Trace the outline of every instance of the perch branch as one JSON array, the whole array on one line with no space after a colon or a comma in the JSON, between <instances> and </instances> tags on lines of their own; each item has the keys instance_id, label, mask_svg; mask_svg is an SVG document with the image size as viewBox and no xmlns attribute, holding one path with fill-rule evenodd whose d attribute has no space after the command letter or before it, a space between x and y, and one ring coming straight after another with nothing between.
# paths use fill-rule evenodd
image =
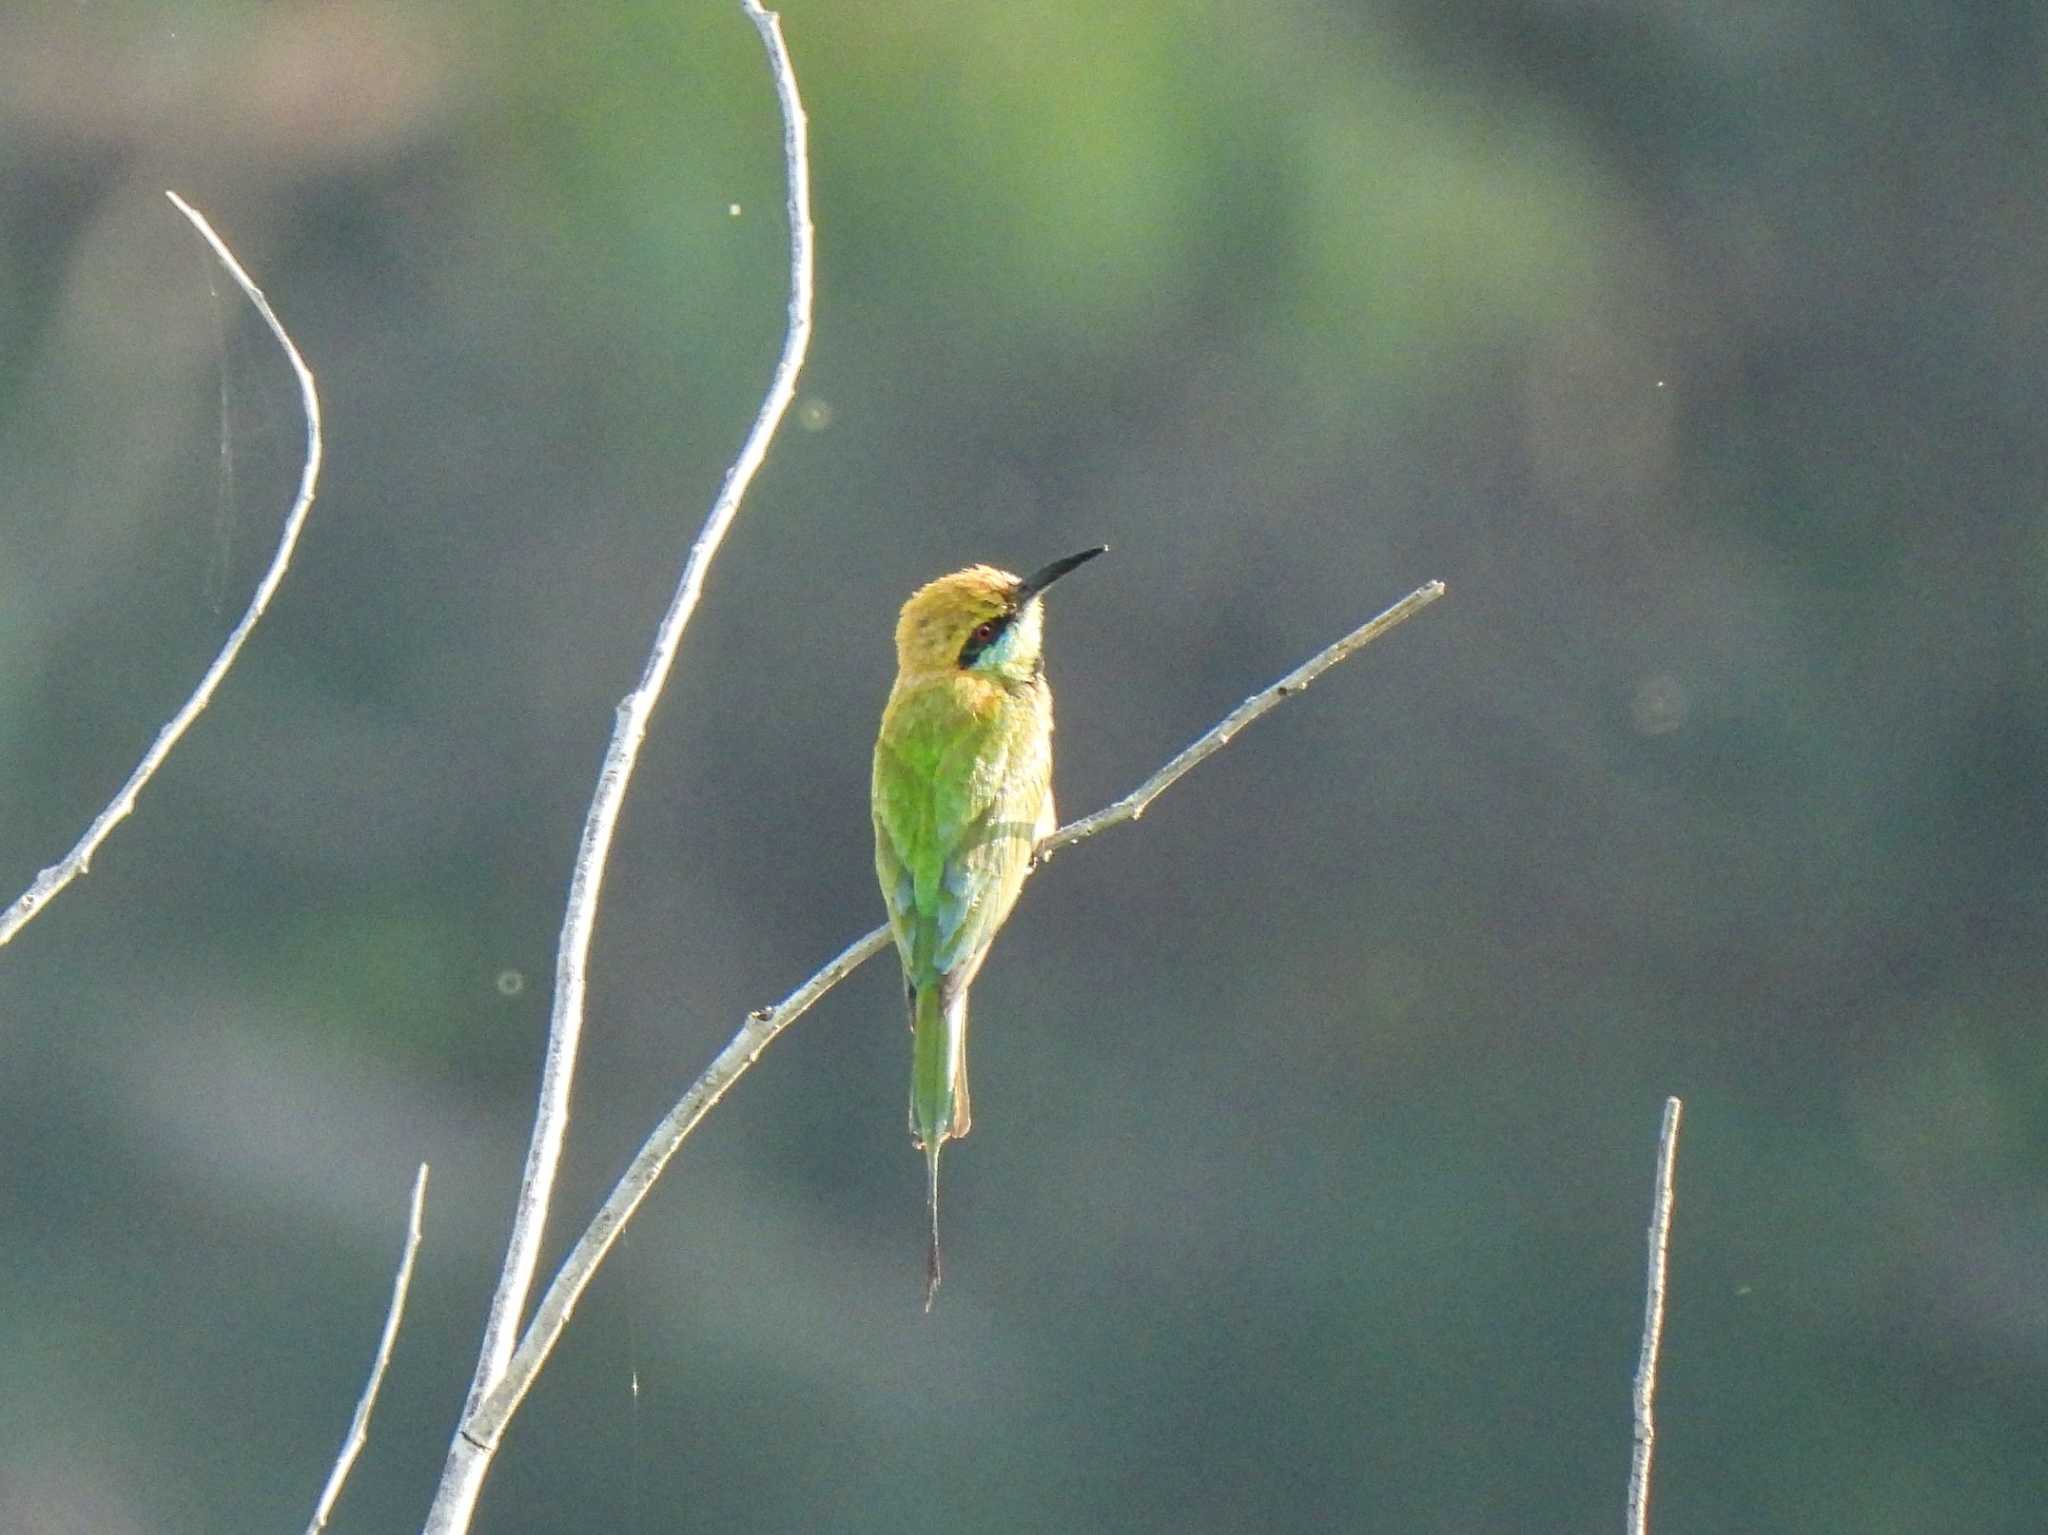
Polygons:
<instances>
[{"instance_id":1,"label":"perch branch","mask_svg":"<svg viewBox=\"0 0 2048 1535\"><path fill-rule=\"evenodd\" d=\"M1307 688L1320 675L1445 594L1442 581L1430 581L1284 676L1251 696L1131 792L1102 809L1055 832L1034 853L1034 865L1043 865L1060 851L1119 823L1140 819L1152 802L1178 779L1227 744L1238 732L1287 698Z\"/></svg>"},{"instance_id":2,"label":"perch branch","mask_svg":"<svg viewBox=\"0 0 2048 1535\"><path fill-rule=\"evenodd\" d=\"M781 1002L755 1012L648 1137L562 1265L545 1294L505 1376L464 1424L464 1435L494 1446L547 1358L606 1253L684 1139L779 1034L847 976L889 944L888 928L881 926L850 945ZM1112 825L1139 818L1148 804L1195 765L1222 748L1238 731L1338 663L1444 594L1443 583L1432 581L1318 653L1315 657L1245 701L1132 792L1106 808L1056 831L1040 845L1037 859Z\"/></svg>"},{"instance_id":3,"label":"perch branch","mask_svg":"<svg viewBox=\"0 0 2048 1535\"><path fill-rule=\"evenodd\" d=\"M1644 1325L1633 1393L1634 1443L1628 1498L1628 1535L1647 1535L1650 1471L1655 1437L1653 1414L1657 1368L1664 1318L1668 1246L1673 1204L1673 1171L1682 1104L1677 1097L1667 1097L1659 1140L1652 1216L1649 1228Z\"/></svg>"},{"instance_id":4,"label":"perch branch","mask_svg":"<svg viewBox=\"0 0 2048 1535\"><path fill-rule=\"evenodd\" d=\"M366 1439L368 1423L393 1351L422 1235L423 1208L429 1169L423 1162L418 1170L411 1198L408 1228L385 1322L369 1376L342 1447L307 1528L307 1535L321 1535Z\"/></svg>"},{"instance_id":5,"label":"perch branch","mask_svg":"<svg viewBox=\"0 0 2048 1535\"><path fill-rule=\"evenodd\" d=\"M31 884L0 916L0 946L4 946L65 887L87 871L91 860L116 826L131 814L141 792L197 717L204 711L282 582L313 500L323 454L320 409L313 376L272 307L204 216L173 192L164 194L197 230L267 324L298 378L306 427L306 447L298 493L287 514L276 550L246 609L186 702L160 731L123 786L62 860L42 870Z\"/></svg>"},{"instance_id":6,"label":"perch branch","mask_svg":"<svg viewBox=\"0 0 2048 1535\"><path fill-rule=\"evenodd\" d=\"M665 685L709 568L795 394L811 331L814 265L805 116L778 17L753 0L740 0L766 51L783 120L790 260L788 319L784 344L763 403L686 559L680 582L663 617L637 687L620 703L574 865L559 944L553 1005L535 1121L500 1280L492 1300L472 1384L426 1526L429 1535L450 1535L468 1528L492 1452L469 1426L506 1371L529 1296L569 1117L571 1089L584 1011L587 963L605 870L618 817L649 720Z\"/></svg>"}]
</instances>

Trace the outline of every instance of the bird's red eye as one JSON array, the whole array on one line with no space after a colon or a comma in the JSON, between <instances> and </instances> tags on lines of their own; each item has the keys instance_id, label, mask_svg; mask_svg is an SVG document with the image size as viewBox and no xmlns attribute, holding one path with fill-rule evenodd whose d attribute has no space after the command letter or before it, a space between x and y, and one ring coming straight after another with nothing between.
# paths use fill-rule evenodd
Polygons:
<instances>
[{"instance_id":1,"label":"bird's red eye","mask_svg":"<svg viewBox=\"0 0 2048 1535\"><path fill-rule=\"evenodd\" d=\"M983 622L971 633L971 642L978 646L985 645L995 636L996 628L994 622Z\"/></svg>"}]
</instances>

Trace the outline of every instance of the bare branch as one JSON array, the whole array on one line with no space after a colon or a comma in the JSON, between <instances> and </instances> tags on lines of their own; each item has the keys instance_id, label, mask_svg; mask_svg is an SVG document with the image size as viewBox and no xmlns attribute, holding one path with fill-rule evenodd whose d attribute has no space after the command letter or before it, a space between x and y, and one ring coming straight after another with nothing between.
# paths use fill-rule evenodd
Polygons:
<instances>
[{"instance_id":1,"label":"bare branch","mask_svg":"<svg viewBox=\"0 0 2048 1535\"><path fill-rule=\"evenodd\" d=\"M502 1382L465 1426L465 1432L488 1444L494 1444L532 1384L605 1256L682 1142L782 1030L888 944L888 928L881 927L854 942L779 1004L753 1012L705 1071L649 1135L551 1282Z\"/></svg>"},{"instance_id":2,"label":"bare branch","mask_svg":"<svg viewBox=\"0 0 2048 1535\"><path fill-rule=\"evenodd\" d=\"M790 254L788 322L782 351L762 405L686 560L680 582L662 619L638 685L620 704L574 866L558 952L554 1001L535 1122L500 1280L492 1301L476 1371L426 1529L442 1535L468 1529L492 1451L469 1427L481 1404L504 1376L529 1296L569 1117L570 1096L583 1019L587 963L605 869L618 817L649 720L667 680L708 570L793 398L812 327L814 264L805 115L778 18L754 0L740 0L766 51L783 119Z\"/></svg>"},{"instance_id":3,"label":"bare branch","mask_svg":"<svg viewBox=\"0 0 2048 1535\"><path fill-rule=\"evenodd\" d=\"M1659 1142L1652 1216L1649 1228L1645 1312L1638 1367L1634 1381L1634 1444L1628 1498L1628 1535L1647 1535L1650 1470L1655 1436L1653 1414L1657 1368L1664 1318L1668 1246L1673 1204L1673 1174L1682 1103L1676 1096L1666 1100Z\"/></svg>"},{"instance_id":4,"label":"bare branch","mask_svg":"<svg viewBox=\"0 0 2048 1535\"><path fill-rule=\"evenodd\" d=\"M313 376L272 307L207 220L175 192L165 194L198 231L267 324L298 378L306 426L306 448L297 496L287 514L275 553L247 608L187 701L161 730L124 785L61 861L42 870L24 893L0 915L0 946L4 946L65 887L87 871L92 858L116 826L132 813L138 796L194 721L204 711L284 577L315 495L322 455L320 407Z\"/></svg>"},{"instance_id":5,"label":"bare branch","mask_svg":"<svg viewBox=\"0 0 2048 1535\"><path fill-rule=\"evenodd\" d=\"M1287 698L1303 690L1320 675L1445 594L1444 583L1432 580L1251 697L1175 756L1136 789L1098 812L1065 826L1046 839L1034 853L1034 864L1043 865L1056 853L1111 826L1140 819L1153 801L1184 774L1227 744L1242 729Z\"/></svg>"},{"instance_id":6,"label":"bare branch","mask_svg":"<svg viewBox=\"0 0 2048 1535\"><path fill-rule=\"evenodd\" d=\"M855 941L776 1006L756 1011L646 1140L552 1281L501 1382L464 1424L464 1433L484 1445L494 1445L537 1375L608 1250L683 1140L781 1032L850 974L889 944L886 925ZM1148 803L1199 762L1216 752L1246 725L1443 594L1444 584L1432 581L1333 644L1238 707L1129 794L1103 810L1063 827L1042 843L1037 859L1109 826L1139 818Z\"/></svg>"},{"instance_id":7,"label":"bare branch","mask_svg":"<svg viewBox=\"0 0 2048 1535\"><path fill-rule=\"evenodd\" d=\"M306 1531L308 1535L317 1535L324 1529L366 1439L368 1423L393 1351L422 1235L423 1210L429 1167L423 1163L418 1170L411 1198L408 1228L385 1322L368 1381L357 1406L342 1447Z\"/></svg>"}]
</instances>

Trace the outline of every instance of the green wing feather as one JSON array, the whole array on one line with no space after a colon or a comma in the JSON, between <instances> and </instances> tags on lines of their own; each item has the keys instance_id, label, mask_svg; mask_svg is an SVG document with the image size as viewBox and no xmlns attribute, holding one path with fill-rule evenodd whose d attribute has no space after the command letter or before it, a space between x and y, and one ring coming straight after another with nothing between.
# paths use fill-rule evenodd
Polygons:
<instances>
[{"instance_id":1,"label":"green wing feather","mask_svg":"<svg viewBox=\"0 0 2048 1535\"><path fill-rule=\"evenodd\" d=\"M1013 762L1002 741L965 741L921 752L918 733L906 732L902 741L877 747L874 806L877 871L908 980L917 987L944 977L970 980L1020 890L1036 840L1043 834L1048 800L1046 762Z\"/></svg>"},{"instance_id":2,"label":"green wing feather","mask_svg":"<svg viewBox=\"0 0 2048 1535\"><path fill-rule=\"evenodd\" d=\"M1041 696L1030 711L998 711L986 723L947 706L949 699L935 694L893 701L875 752L872 799L877 872L906 981L914 1037L908 1129L927 1157L931 1227L925 1299L928 1311L939 1280L938 1167L942 1144L972 1128L966 1067L967 990L1024 883L1033 847L1053 826L1047 703Z\"/></svg>"},{"instance_id":3,"label":"green wing feather","mask_svg":"<svg viewBox=\"0 0 2048 1535\"><path fill-rule=\"evenodd\" d=\"M873 798L877 870L913 1002L913 1028L924 1022L964 1035L964 994L1022 886L1033 848L1049 813L1049 755L1042 732L1007 732L946 718L920 718L913 706L877 746ZM925 1069L915 1073L911 1127L920 1140L966 1133L967 1123L963 1040L947 1040L954 1090L918 1091L939 1086ZM941 1041L922 1038L919 1053L931 1067ZM939 994L929 1014L916 1008L915 999L929 990ZM1031 755L1013 761L1012 742Z\"/></svg>"}]
</instances>

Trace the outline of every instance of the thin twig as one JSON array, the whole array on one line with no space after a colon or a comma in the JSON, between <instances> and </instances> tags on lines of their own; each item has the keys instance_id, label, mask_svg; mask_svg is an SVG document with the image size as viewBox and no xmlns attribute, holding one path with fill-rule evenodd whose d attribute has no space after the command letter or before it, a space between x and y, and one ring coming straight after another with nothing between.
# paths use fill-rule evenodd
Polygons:
<instances>
[{"instance_id":1,"label":"thin twig","mask_svg":"<svg viewBox=\"0 0 2048 1535\"><path fill-rule=\"evenodd\" d=\"M890 934L884 925L855 941L780 1003L752 1013L712 1063L647 1138L549 1286L503 1380L464 1424L464 1432L487 1445L495 1443L539 1372L605 1255L684 1139L776 1037L848 975L887 946ZM1444 585L1433 580L1246 701L1121 800L1050 835L1040 847L1038 858L1119 822L1139 819L1147 804L1195 765L1221 748L1243 727L1306 686L1308 682L1443 595Z\"/></svg>"},{"instance_id":2,"label":"thin twig","mask_svg":"<svg viewBox=\"0 0 2048 1535\"><path fill-rule=\"evenodd\" d=\"M569 1117L570 1096L583 1019L587 963L605 870L618 817L644 735L701 594L705 576L793 398L812 327L814 264L805 115L778 18L754 0L740 0L767 53L783 120L790 255L788 322L782 351L764 401L686 560L680 582L662 619L638 685L620 704L574 866L559 944L554 1000L535 1121L500 1281L492 1300L475 1374L425 1529L433 1535L467 1530L492 1452L469 1425L506 1372L530 1291Z\"/></svg>"},{"instance_id":3,"label":"thin twig","mask_svg":"<svg viewBox=\"0 0 2048 1535\"><path fill-rule=\"evenodd\" d=\"M1668 1097L1665 1105L1659 1142L1652 1216L1648 1232L1648 1259L1644 1324L1633 1395L1634 1443L1628 1498L1628 1535L1647 1535L1650 1474L1655 1435L1653 1411L1665 1305L1667 1256L1673 1204L1673 1172L1682 1104L1678 1097Z\"/></svg>"},{"instance_id":4,"label":"thin twig","mask_svg":"<svg viewBox=\"0 0 2048 1535\"><path fill-rule=\"evenodd\" d=\"M1303 690L1321 674L1445 594L1442 581L1431 581L1328 647L1285 676L1250 697L1131 792L1096 813L1065 826L1046 839L1034 853L1034 865L1043 865L1060 851L1117 824L1140 819L1152 802L1178 779L1229 742L1242 729L1287 698Z\"/></svg>"},{"instance_id":5,"label":"thin twig","mask_svg":"<svg viewBox=\"0 0 2048 1535\"><path fill-rule=\"evenodd\" d=\"M777 1036L835 986L887 946L888 930L884 925L857 940L775 1006L754 1011L701 1076L651 1132L566 1259L545 1294L502 1382L465 1425L465 1432L494 1444L540 1371L580 1299L614 1242L686 1137Z\"/></svg>"},{"instance_id":6,"label":"thin twig","mask_svg":"<svg viewBox=\"0 0 2048 1535\"><path fill-rule=\"evenodd\" d=\"M124 785L62 860L42 870L24 893L0 915L0 946L4 946L66 886L87 871L91 860L117 824L132 813L137 798L193 722L204 711L284 577L315 495L322 457L321 413L313 376L272 307L204 216L172 191L165 194L199 232L271 330L298 379L306 425L306 448L297 496L285 518L277 549L247 608L185 704L160 731Z\"/></svg>"},{"instance_id":7,"label":"thin twig","mask_svg":"<svg viewBox=\"0 0 2048 1535\"><path fill-rule=\"evenodd\" d=\"M418 1170L411 1198L408 1229L380 1341L366 1386L358 1403L342 1447L307 1528L307 1535L317 1535L324 1529L366 1439L368 1424L389 1363L402 1318L422 1231L423 1210L429 1167L423 1163Z\"/></svg>"}]
</instances>

